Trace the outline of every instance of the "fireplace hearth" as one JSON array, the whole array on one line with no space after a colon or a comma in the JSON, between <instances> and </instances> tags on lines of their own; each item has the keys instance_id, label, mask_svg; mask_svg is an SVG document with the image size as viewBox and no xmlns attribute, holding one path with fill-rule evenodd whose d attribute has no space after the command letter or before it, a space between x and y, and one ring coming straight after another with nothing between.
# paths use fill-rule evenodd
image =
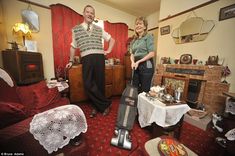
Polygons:
<instances>
[{"instance_id":1,"label":"fireplace hearth","mask_svg":"<svg viewBox=\"0 0 235 156\"><path fill-rule=\"evenodd\" d=\"M225 105L226 97L221 93L229 91L229 84L221 83L221 78L222 66L216 66L196 65L174 64L158 64L154 76L153 85L159 85L163 84L165 77L178 80L180 76L180 78L184 80L186 87L184 90L184 95L185 99L188 103L191 108L196 108L200 104L204 105L209 114L216 112L223 112ZM175 85L174 83L170 85Z\"/></svg>"}]
</instances>

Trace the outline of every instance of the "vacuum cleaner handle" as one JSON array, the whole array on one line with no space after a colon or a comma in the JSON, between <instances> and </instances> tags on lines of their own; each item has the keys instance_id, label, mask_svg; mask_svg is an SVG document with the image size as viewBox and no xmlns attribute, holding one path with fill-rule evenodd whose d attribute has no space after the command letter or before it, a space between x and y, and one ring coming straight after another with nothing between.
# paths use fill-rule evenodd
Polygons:
<instances>
[{"instance_id":1,"label":"vacuum cleaner handle","mask_svg":"<svg viewBox=\"0 0 235 156\"><path fill-rule=\"evenodd\" d=\"M131 79L130 84L133 85L133 78L135 69L132 69Z\"/></svg>"}]
</instances>

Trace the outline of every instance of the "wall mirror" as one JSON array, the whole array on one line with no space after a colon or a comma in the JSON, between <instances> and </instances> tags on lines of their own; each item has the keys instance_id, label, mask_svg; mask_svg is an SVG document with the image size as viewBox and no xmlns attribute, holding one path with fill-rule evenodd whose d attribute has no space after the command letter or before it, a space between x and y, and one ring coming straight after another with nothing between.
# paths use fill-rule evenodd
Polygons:
<instances>
[{"instance_id":1,"label":"wall mirror","mask_svg":"<svg viewBox=\"0 0 235 156\"><path fill-rule=\"evenodd\" d=\"M206 39L206 38L214 27L215 25L213 21L211 20L203 20L203 18L199 17L192 17L190 18L189 18L181 24L178 28L174 29L171 35L175 43L178 44L193 42L202 41Z\"/></svg>"},{"instance_id":2,"label":"wall mirror","mask_svg":"<svg viewBox=\"0 0 235 156\"><path fill-rule=\"evenodd\" d=\"M37 13L33 11L29 4L27 9L23 10L22 10L21 14L23 22L28 24L31 31L34 32L39 32L40 28L39 30L39 17Z\"/></svg>"}]
</instances>

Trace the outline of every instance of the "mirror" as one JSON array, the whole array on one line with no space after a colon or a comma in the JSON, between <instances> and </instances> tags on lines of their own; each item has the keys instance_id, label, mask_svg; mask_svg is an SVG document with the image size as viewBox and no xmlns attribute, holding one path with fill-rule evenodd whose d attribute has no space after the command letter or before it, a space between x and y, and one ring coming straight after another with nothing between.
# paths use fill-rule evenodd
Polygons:
<instances>
[{"instance_id":1,"label":"mirror","mask_svg":"<svg viewBox=\"0 0 235 156\"><path fill-rule=\"evenodd\" d=\"M179 28L174 29L171 35L176 44L179 44L193 42L202 41L206 39L206 38L214 27L215 25L213 21L211 20L203 20L203 18L199 17L191 17L182 23Z\"/></svg>"},{"instance_id":2,"label":"mirror","mask_svg":"<svg viewBox=\"0 0 235 156\"><path fill-rule=\"evenodd\" d=\"M37 13L31 10L23 10L22 13L21 12L23 22L28 24L31 31L34 32L39 32L39 18Z\"/></svg>"}]
</instances>

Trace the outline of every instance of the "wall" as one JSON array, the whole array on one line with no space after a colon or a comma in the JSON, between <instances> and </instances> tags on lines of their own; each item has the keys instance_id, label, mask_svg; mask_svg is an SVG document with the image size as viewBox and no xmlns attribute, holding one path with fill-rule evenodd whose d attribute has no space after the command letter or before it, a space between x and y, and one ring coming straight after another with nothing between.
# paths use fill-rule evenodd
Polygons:
<instances>
[{"instance_id":1,"label":"wall","mask_svg":"<svg viewBox=\"0 0 235 156\"><path fill-rule=\"evenodd\" d=\"M235 63L234 59L235 53L234 54L235 46L234 42L235 40L235 28L234 30L235 22L235 18L231 18L223 21L218 21L220 8L222 8L229 5L234 4L234 0L220 0L211 4L195 10L196 15L206 20L213 20L215 23L215 27L206 39L206 40L200 42L196 42L183 44L175 44L170 34L164 35L163 36L159 35L158 38L158 50L157 61L158 63L161 57L170 57L173 59L180 58L181 55L187 53L192 54L193 58L196 58L205 62L209 56L214 55L218 55L220 59L224 58L225 60L224 65L228 65L232 73L227 79L228 82L231 83L230 88L230 92L235 92L235 77L234 79L235 71ZM186 20L188 16L191 16L191 13L186 13L159 23L159 28L168 25L171 27L171 31L179 26L182 22ZM162 4L166 1L162 1L161 5L160 14L162 14L161 10L172 12L172 5L166 6L168 5ZM177 8L177 5L173 6Z\"/></svg>"},{"instance_id":2,"label":"wall","mask_svg":"<svg viewBox=\"0 0 235 156\"><path fill-rule=\"evenodd\" d=\"M159 18L160 20L176 14L182 12L186 10L194 7L207 2L212 0L195 0L197 1L193 0L177 0L177 4L181 4L179 5L174 5L172 1L173 0L161 0L161 4L160 8L161 6L160 13L160 18Z\"/></svg>"},{"instance_id":3,"label":"wall","mask_svg":"<svg viewBox=\"0 0 235 156\"><path fill-rule=\"evenodd\" d=\"M47 9L35 6L36 5L31 5L33 11L37 12L39 16L40 24L40 33L32 33L33 40L37 41L38 51L42 53L43 59L44 72L45 78L49 79L54 77L54 62L53 57L52 38L51 15L51 10ZM31 1L47 6L51 4L61 3L73 9L79 13L82 14L84 6L88 4L95 6L96 12L96 17L97 17L103 20L107 20L111 22L123 22L133 27L133 22L135 17L131 15L98 2L91 0L71 0L67 1L61 0L52 0L48 1L42 0L31 0ZM3 11L3 15L5 19L4 25L6 29L6 35L8 41L15 41L15 37L12 34L12 26L17 22L21 22L21 11L27 8L29 4L15 0L1 0ZM6 45L2 48L4 49L8 48ZM0 59L0 66L2 61ZM1 28L2 23L0 27Z\"/></svg>"},{"instance_id":4,"label":"wall","mask_svg":"<svg viewBox=\"0 0 235 156\"><path fill-rule=\"evenodd\" d=\"M4 23L3 10L2 1L0 1L0 51L2 51L7 45L6 33ZM2 67L2 57L0 54L0 67Z\"/></svg>"},{"instance_id":5,"label":"wall","mask_svg":"<svg viewBox=\"0 0 235 156\"><path fill-rule=\"evenodd\" d=\"M146 17L146 18L148 21L148 27L149 29L153 28L158 27L159 23L159 13L161 12L158 11L156 12L155 12L152 14Z\"/></svg>"}]
</instances>

